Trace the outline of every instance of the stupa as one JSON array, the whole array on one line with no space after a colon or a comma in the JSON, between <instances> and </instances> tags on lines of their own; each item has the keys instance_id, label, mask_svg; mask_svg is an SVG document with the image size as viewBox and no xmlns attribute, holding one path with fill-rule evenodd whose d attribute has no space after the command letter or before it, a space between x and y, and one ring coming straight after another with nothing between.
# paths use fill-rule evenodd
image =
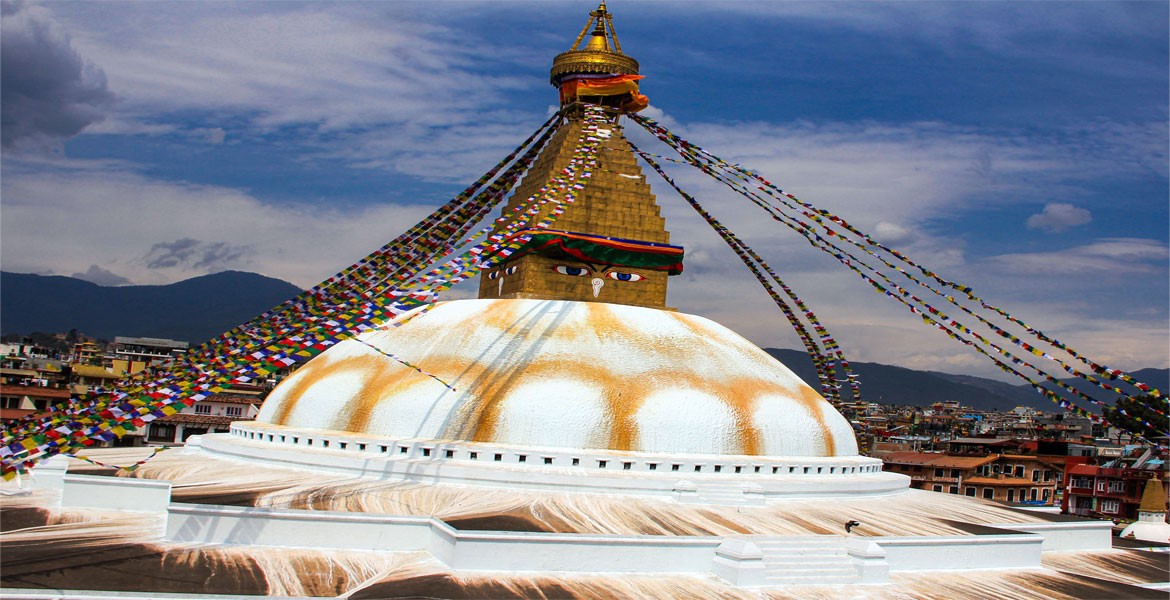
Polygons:
<instances>
[{"instance_id":1,"label":"stupa","mask_svg":"<svg viewBox=\"0 0 1170 600\"><path fill-rule=\"evenodd\" d=\"M1121 537L1143 541L1161 543L1170 543L1170 523L1167 523L1167 498L1162 479L1156 476L1147 480L1144 486L1138 513L1138 521L1130 524L1121 532Z\"/></svg>"},{"instance_id":2,"label":"stupa","mask_svg":"<svg viewBox=\"0 0 1170 600\"><path fill-rule=\"evenodd\" d=\"M622 51L603 2L567 52L555 57L551 79L560 91L564 120L511 199L512 208L565 166L584 125L582 103L614 110L594 134L601 140L597 166L579 195L550 226L530 231L521 247L482 272L478 299L442 302L399 317L405 325L372 331L323 351L274 389L255 422L235 422L229 433L191 437L185 448L161 453L119 478L99 465L56 456L36 466L32 490L5 485L0 581L6 598L109 597L89 590L182 598L201 595L375 598L682 597L704 598L1162 597L1166 571L1163 558L1110 548L1111 522L1064 520L963 496L909 489L907 476L883 472L881 460L860 456L849 423L810 387L759 348L717 323L667 307L667 281L683 268L684 250L673 243L637 161L624 143L619 114L647 104L637 87L639 63ZM111 465L138 461L141 451L113 449L90 454Z\"/></svg>"},{"instance_id":3,"label":"stupa","mask_svg":"<svg viewBox=\"0 0 1170 600\"><path fill-rule=\"evenodd\" d=\"M305 365L270 394L253 427L262 436L270 425L448 442L540 447L549 451L611 451L656 454L639 461L669 462L669 453L695 454L715 463L724 455L742 463L756 457L824 458L824 473L865 466L880 471L880 461L859 457L852 427L827 401L780 363L742 337L712 321L666 309L668 278L683 271L683 248L671 245L669 232L644 175L623 134L617 110L598 133L602 139L599 162L578 198L547 228L532 230L532 240L481 275L478 300L443 301L409 323L341 343ZM554 58L550 81L559 88L565 119L513 195L503 214L508 214L569 164L583 127L582 102L626 110L641 106L637 61L622 53L608 12L602 4L570 49ZM402 357L449 384L450 388L378 353L379 349ZM532 220L547 218L553 208L546 206Z\"/></svg>"}]
</instances>

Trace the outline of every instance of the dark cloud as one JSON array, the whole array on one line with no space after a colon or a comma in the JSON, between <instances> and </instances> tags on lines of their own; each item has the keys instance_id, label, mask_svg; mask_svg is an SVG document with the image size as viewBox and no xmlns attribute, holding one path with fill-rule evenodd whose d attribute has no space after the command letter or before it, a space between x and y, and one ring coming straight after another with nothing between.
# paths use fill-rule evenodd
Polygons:
<instances>
[{"instance_id":1,"label":"dark cloud","mask_svg":"<svg viewBox=\"0 0 1170 600\"><path fill-rule=\"evenodd\" d=\"M146 266L151 269L161 269L181 266L190 269L204 269L210 271L226 268L238 263L244 256L253 250L248 246L236 246L221 242L206 242L189 238L183 238L170 242L155 243L145 257Z\"/></svg>"},{"instance_id":2,"label":"dark cloud","mask_svg":"<svg viewBox=\"0 0 1170 600\"><path fill-rule=\"evenodd\" d=\"M126 285L132 283L129 279L116 274L97 265L91 264L87 271L83 273L73 273L72 277L83 280L103 286L117 286Z\"/></svg>"},{"instance_id":3,"label":"dark cloud","mask_svg":"<svg viewBox=\"0 0 1170 600\"><path fill-rule=\"evenodd\" d=\"M105 110L115 97L109 90L104 72L81 57L73 48L69 40L51 20L43 9L18 0L3 0L0 4L1 27L0 38L0 143L4 148L27 147L51 147L54 143L77 134L90 125L103 119Z\"/></svg>"}]
</instances>

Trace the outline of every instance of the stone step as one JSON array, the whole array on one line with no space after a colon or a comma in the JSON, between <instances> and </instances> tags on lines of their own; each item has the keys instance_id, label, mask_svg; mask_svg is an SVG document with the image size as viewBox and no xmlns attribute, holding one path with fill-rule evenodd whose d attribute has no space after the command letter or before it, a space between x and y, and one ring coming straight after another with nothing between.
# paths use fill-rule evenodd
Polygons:
<instances>
[{"instance_id":1,"label":"stone step","mask_svg":"<svg viewBox=\"0 0 1170 600\"><path fill-rule=\"evenodd\" d=\"M785 540L753 539L752 542L758 547L762 549L769 548L781 549L794 548L814 548L837 547L844 548L846 542L841 538L828 536L819 538L805 538L797 540Z\"/></svg>"},{"instance_id":2,"label":"stone step","mask_svg":"<svg viewBox=\"0 0 1170 600\"><path fill-rule=\"evenodd\" d=\"M839 564L841 560L849 560L849 555L845 552L835 552L831 553L783 554L764 554L764 564L775 565L797 564L804 565L812 563Z\"/></svg>"},{"instance_id":3,"label":"stone step","mask_svg":"<svg viewBox=\"0 0 1170 600\"><path fill-rule=\"evenodd\" d=\"M859 576L855 573L845 575L796 577L766 577L765 580L768 585L774 586L789 585L824 585L847 584L855 583L859 581Z\"/></svg>"}]
</instances>

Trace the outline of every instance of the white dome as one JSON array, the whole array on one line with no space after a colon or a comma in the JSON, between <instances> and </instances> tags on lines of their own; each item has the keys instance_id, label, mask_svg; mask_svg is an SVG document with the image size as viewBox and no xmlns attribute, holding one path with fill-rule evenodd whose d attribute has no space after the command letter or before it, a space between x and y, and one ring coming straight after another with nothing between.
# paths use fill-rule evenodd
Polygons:
<instances>
[{"instance_id":1,"label":"white dome","mask_svg":"<svg viewBox=\"0 0 1170 600\"><path fill-rule=\"evenodd\" d=\"M850 424L814 390L776 360L737 334L705 318L668 311L613 304L534 300L463 300L441 303L402 326L365 334L337 345L307 363L275 389L264 404L256 421L294 427L337 430L393 437L462 440L512 445L650 452L788 456L856 456L857 446ZM391 353L450 384L454 391L374 350Z\"/></svg>"}]
</instances>

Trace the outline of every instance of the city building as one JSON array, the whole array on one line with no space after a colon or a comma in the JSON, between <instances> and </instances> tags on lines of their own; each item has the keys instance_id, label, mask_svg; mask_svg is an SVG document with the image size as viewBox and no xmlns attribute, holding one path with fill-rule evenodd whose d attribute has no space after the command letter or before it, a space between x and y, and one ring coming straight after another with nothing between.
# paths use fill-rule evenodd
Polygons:
<instances>
[{"instance_id":1,"label":"city building","mask_svg":"<svg viewBox=\"0 0 1170 600\"><path fill-rule=\"evenodd\" d=\"M910 476L913 487L929 491L950 493L1009 503L1043 505L1052 505L1058 499L1063 466L1058 461L1030 455L1010 454L990 454L977 456L958 454L914 452L892 452L882 455L886 470Z\"/></svg>"},{"instance_id":2,"label":"city building","mask_svg":"<svg viewBox=\"0 0 1170 600\"><path fill-rule=\"evenodd\" d=\"M189 346L188 342L159 338L116 336L112 348L112 358L125 361L150 364L167 361L187 350Z\"/></svg>"},{"instance_id":3,"label":"city building","mask_svg":"<svg viewBox=\"0 0 1170 600\"><path fill-rule=\"evenodd\" d=\"M179 444L187 441L191 436L212 433L227 433L232 422L253 420L259 412L265 390L262 386L236 385L231 391L214 394L190 407L186 407L178 413L153 421L146 426L146 443L153 445L160 444Z\"/></svg>"},{"instance_id":4,"label":"city building","mask_svg":"<svg viewBox=\"0 0 1170 600\"><path fill-rule=\"evenodd\" d=\"M1115 458L1081 458L1070 464L1063 481L1065 492L1062 507L1063 511L1075 515L1127 521L1138 521L1144 493L1148 481L1166 470L1167 451L1165 447L1133 446L1128 448L1122 456ZM1164 487L1168 484L1164 478L1160 481Z\"/></svg>"}]
</instances>

